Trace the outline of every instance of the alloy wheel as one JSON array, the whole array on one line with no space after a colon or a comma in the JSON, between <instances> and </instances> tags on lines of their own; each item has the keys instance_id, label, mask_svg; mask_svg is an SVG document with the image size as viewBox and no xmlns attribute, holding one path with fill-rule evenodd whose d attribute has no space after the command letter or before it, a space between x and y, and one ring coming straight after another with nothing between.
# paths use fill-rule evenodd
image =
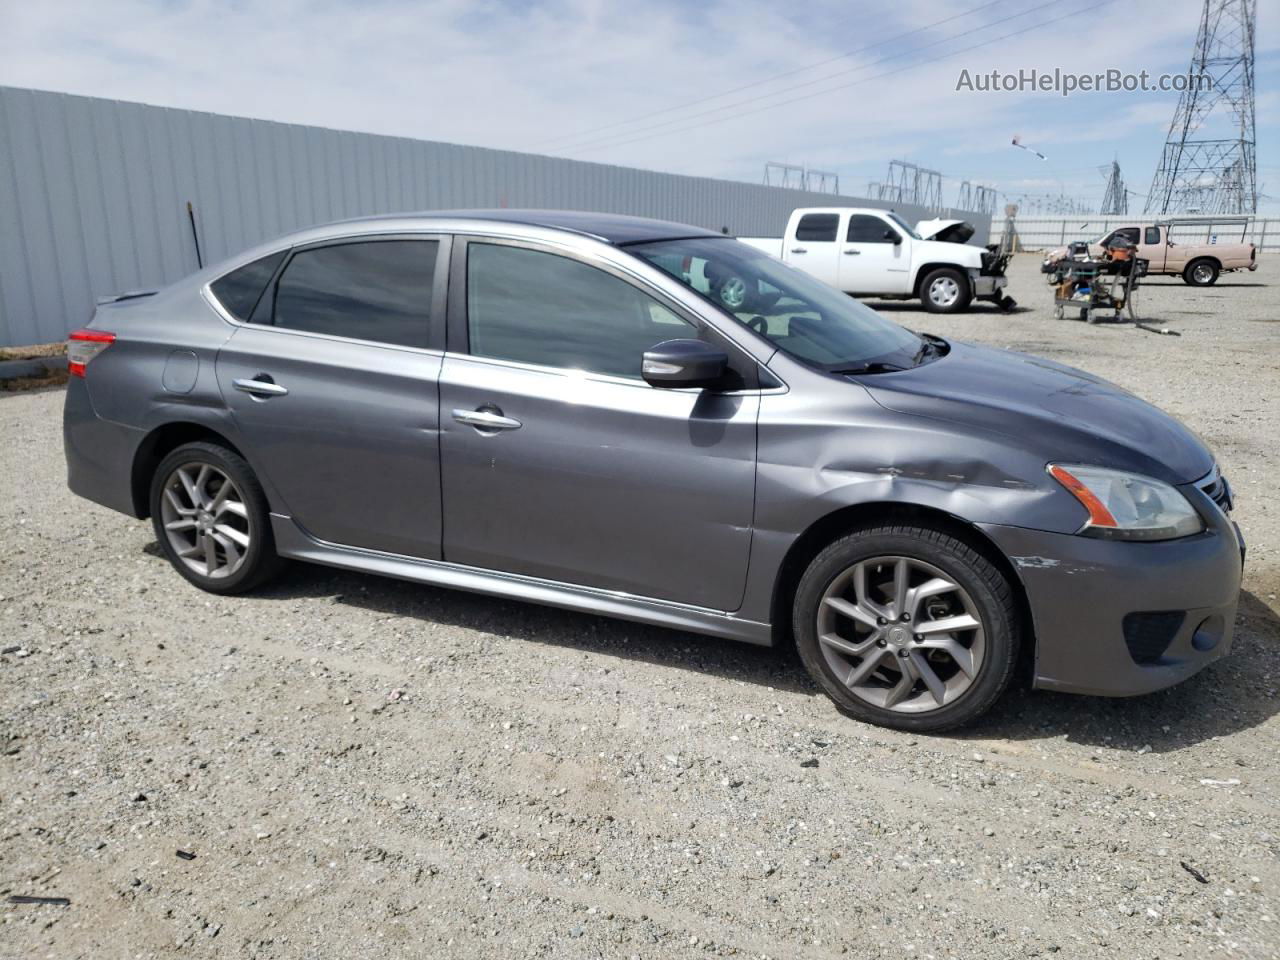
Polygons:
<instances>
[{"instance_id":1,"label":"alloy wheel","mask_svg":"<svg viewBox=\"0 0 1280 960\"><path fill-rule=\"evenodd\" d=\"M731 309L736 310L742 308L747 298L747 287L745 282L741 277L734 276L729 278L722 284L719 295L722 302Z\"/></svg>"},{"instance_id":2,"label":"alloy wheel","mask_svg":"<svg viewBox=\"0 0 1280 960\"><path fill-rule=\"evenodd\" d=\"M1208 264L1202 263L1196 265L1192 271L1194 280L1200 284L1205 284L1209 283L1213 276L1213 268Z\"/></svg>"},{"instance_id":3,"label":"alloy wheel","mask_svg":"<svg viewBox=\"0 0 1280 960\"><path fill-rule=\"evenodd\" d=\"M177 557L194 573L213 579L227 578L236 573L245 562L251 543L248 513L242 493L229 476L215 465L199 462L190 462L176 467L165 480L161 501L161 518L167 539Z\"/></svg>"},{"instance_id":4,"label":"alloy wheel","mask_svg":"<svg viewBox=\"0 0 1280 960\"><path fill-rule=\"evenodd\" d=\"M929 292L930 300L939 307L950 307L958 300L960 293L960 287L953 277L946 276L936 278L930 285Z\"/></svg>"},{"instance_id":5,"label":"alloy wheel","mask_svg":"<svg viewBox=\"0 0 1280 960\"><path fill-rule=\"evenodd\" d=\"M817 635L826 664L853 695L876 707L906 714L933 711L954 702L972 686L982 667L986 648L984 627L978 609L969 594L949 576L932 564L899 555L862 560L837 575L824 592L817 614Z\"/></svg>"}]
</instances>

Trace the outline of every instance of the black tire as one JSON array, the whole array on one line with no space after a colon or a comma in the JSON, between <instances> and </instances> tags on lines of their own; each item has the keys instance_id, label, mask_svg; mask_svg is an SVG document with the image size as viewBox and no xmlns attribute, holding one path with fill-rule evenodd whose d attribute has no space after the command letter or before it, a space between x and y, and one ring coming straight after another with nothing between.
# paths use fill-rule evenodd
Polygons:
<instances>
[{"instance_id":1,"label":"black tire","mask_svg":"<svg viewBox=\"0 0 1280 960\"><path fill-rule=\"evenodd\" d=\"M921 282L919 293L926 310L933 313L950 314L966 311L972 299L972 289L966 274L955 268L941 267L930 271ZM955 299L948 302L938 302L932 292L935 284L944 284L949 280L956 285Z\"/></svg>"},{"instance_id":2,"label":"black tire","mask_svg":"<svg viewBox=\"0 0 1280 960\"><path fill-rule=\"evenodd\" d=\"M1220 274L1219 265L1209 258L1199 258L1189 262L1183 272L1184 283L1195 286L1210 286L1215 284Z\"/></svg>"},{"instance_id":3,"label":"black tire","mask_svg":"<svg viewBox=\"0 0 1280 960\"><path fill-rule=\"evenodd\" d=\"M149 502L154 531L161 549L179 574L198 587L215 594L235 594L252 590L280 572L286 564L276 553L265 493L249 465L239 454L218 444L202 441L185 444L173 450L161 462L152 477ZM243 560L233 572L221 577L209 577L193 569L178 553L165 526L165 509L162 503L167 482L178 468L188 465L209 465L228 477L239 492L245 515L239 520L250 543L243 551Z\"/></svg>"},{"instance_id":4,"label":"black tire","mask_svg":"<svg viewBox=\"0 0 1280 960\"><path fill-rule=\"evenodd\" d=\"M891 728L920 732L937 732L970 723L988 710L1007 688L1014 673L1021 642L1021 624L1013 587L997 567L967 544L939 530L924 526L891 525L859 527L829 545L814 558L798 584L792 611L793 628L797 651L808 673L840 709L859 720ZM901 712L876 705L854 694L830 666L818 638L817 618L823 595L833 582L856 563L880 557L903 557L933 565L967 593L975 606L983 629L984 655L969 686L953 701L923 712Z\"/></svg>"}]
</instances>

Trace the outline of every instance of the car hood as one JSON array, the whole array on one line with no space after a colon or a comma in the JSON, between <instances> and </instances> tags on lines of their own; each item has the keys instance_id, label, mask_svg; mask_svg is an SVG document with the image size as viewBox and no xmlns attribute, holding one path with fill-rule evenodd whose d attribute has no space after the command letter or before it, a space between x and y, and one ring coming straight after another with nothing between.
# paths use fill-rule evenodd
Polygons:
<instances>
[{"instance_id":1,"label":"car hood","mask_svg":"<svg viewBox=\"0 0 1280 960\"><path fill-rule=\"evenodd\" d=\"M916 231L922 239L964 244L968 242L975 233L975 228L971 223L962 220L938 218L921 221L916 225Z\"/></svg>"},{"instance_id":2,"label":"car hood","mask_svg":"<svg viewBox=\"0 0 1280 960\"><path fill-rule=\"evenodd\" d=\"M1086 463L1133 471L1174 483L1187 483L1205 476L1213 467L1213 456L1194 434L1174 418L1118 386L1080 370L1032 355L953 342L948 355L906 371L858 378L874 399L887 409L1002 434L1051 461Z\"/></svg>"}]
</instances>

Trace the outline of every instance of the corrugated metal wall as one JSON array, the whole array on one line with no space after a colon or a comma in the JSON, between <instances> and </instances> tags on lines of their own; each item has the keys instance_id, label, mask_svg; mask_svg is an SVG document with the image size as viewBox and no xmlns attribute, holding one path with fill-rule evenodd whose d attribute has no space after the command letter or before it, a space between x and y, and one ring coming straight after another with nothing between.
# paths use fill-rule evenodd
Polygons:
<instances>
[{"instance_id":1,"label":"corrugated metal wall","mask_svg":"<svg viewBox=\"0 0 1280 960\"><path fill-rule=\"evenodd\" d=\"M480 148L263 121L0 86L0 346L55 341L90 317L96 296L168 284L197 268L186 203L193 203L204 262L209 264L271 237L319 223L375 213L452 208L509 207L585 209L658 217L746 235L778 235L794 207L813 205L886 206L878 202ZM945 211L975 222L978 237L988 234L988 215ZM896 205L910 223L938 213Z\"/></svg>"}]
</instances>

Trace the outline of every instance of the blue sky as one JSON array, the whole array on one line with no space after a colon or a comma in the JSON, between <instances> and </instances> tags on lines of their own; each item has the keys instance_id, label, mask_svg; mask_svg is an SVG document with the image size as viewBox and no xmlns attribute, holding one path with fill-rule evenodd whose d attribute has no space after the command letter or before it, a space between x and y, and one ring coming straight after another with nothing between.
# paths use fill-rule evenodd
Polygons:
<instances>
[{"instance_id":1,"label":"blue sky","mask_svg":"<svg viewBox=\"0 0 1280 960\"><path fill-rule=\"evenodd\" d=\"M1096 202L1104 190L1103 166L1118 158L1131 191L1147 192L1177 99L1177 93L957 92L959 74L1025 70L1182 72L1189 62L1201 8L1199 0L1083 0L1075 7L1039 0L780 3L757 0L707 0L699 3L581 0L535 3L447 0L437 3L282 0L268 4L144 0L20 2L0 0L0 83L287 121L537 152L676 172L759 181L767 160L837 171L844 193L863 193L868 181L883 179L889 159L905 159L945 173L944 200L953 202L960 178L988 184L1008 194L1066 194ZM1260 189L1280 198L1280 45L1263 8L1257 30L1257 149ZM1015 134L1048 156L1045 162L1009 145ZM1262 209L1280 213L1280 200L1267 200Z\"/></svg>"}]
</instances>

